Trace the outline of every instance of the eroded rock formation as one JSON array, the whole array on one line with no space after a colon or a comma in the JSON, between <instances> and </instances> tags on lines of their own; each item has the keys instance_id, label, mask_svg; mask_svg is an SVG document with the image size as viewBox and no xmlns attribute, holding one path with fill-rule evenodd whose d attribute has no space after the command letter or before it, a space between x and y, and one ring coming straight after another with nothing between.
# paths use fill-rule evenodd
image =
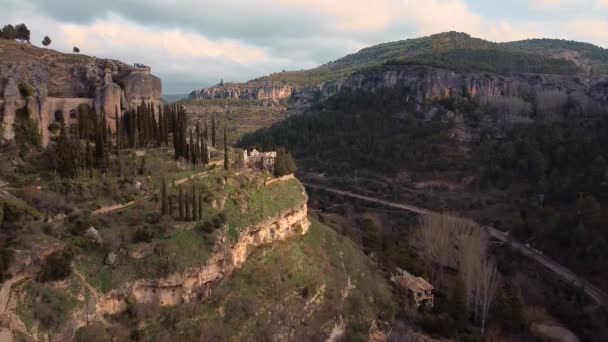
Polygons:
<instances>
[{"instance_id":1,"label":"eroded rock formation","mask_svg":"<svg viewBox=\"0 0 608 342\"><path fill-rule=\"evenodd\" d=\"M38 124L41 133L43 146L47 146L50 135L48 129L50 123L64 119L67 125L76 124L80 106L85 105L95 110L98 115L105 113L111 129L115 129L115 114L122 115L126 109L135 107L142 102L160 105L162 89L161 79L151 74L150 68L141 65L131 66L115 60L103 59L77 54L65 54L49 49L43 49L24 43L0 39L0 49L3 57L0 61L0 94L1 138L9 141L14 139L13 125L17 112L21 110Z\"/></svg>"},{"instance_id":2,"label":"eroded rock formation","mask_svg":"<svg viewBox=\"0 0 608 342\"><path fill-rule=\"evenodd\" d=\"M154 303L162 306L175 305L188 302L197 298L203 298L209 295L214 284L229 275L233 270L242 266L255 247L291 237L304 234L308 231L310 225L307 216L307 209L306 200L300 206L285 211L260 223L244 228L238 235L236 241L232 241L224 232L219 235L213 252L203 266L190 268L161 279L144 279L125 284L119 288L111 291L99 299L96 306L98 314L117 314L127 310L127 297L138 303Z\"/></svg>"},{"instance_id":3,"label":"eroded rock formation","mask_svg":"<svg viewBox=\"0 0 608 342\"><path fill-rule=\"evenodd\" d=\"M190 95L191 98L195 98L212 99L216 98L235 99L248 99L268 101L276 103L283 99L291 96L295 89L292 85L287 84L280 82L249 82L245 83L230 83L222 84L211 87L193 91Z\"/></svg>"}]
</instances>

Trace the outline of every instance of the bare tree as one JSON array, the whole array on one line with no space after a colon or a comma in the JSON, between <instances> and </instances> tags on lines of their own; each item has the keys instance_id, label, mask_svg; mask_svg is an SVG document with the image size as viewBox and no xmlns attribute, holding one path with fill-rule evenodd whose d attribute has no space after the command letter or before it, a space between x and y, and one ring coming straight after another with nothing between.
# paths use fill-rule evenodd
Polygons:
<instances>
[{"instance_id":1,"label":"bare tree","mask_svg":"<svg viewBox=\"0 0 608 342\"><path fill-rule=\"evenodd\" d=\"M458 236L458 249L459 253L458 258L459 270L465 286L465 291L467 299L467 306L469 310L474 313L475 320L477 320L479 298L477 296L478 281L481 270L481 262L486 259L487 251L487 235L485 231L479 227L473 225L465 233Z\"/></svg>"},{"instance_id":2,"label":"bare tree","mask_svg":"<svg viewBox=\"0 0 608 342\"><path fill-rule=\"evenodd\" d=\"M432 214L429 215L422 215L419 220L419 226L414 234L413 243L425 265L432 281L443 282L444 269L447 267L456 269L458 266L457 260L458 252L458 237L471 231L475 225L473 222L453 216L445 214L436 215ZM435 273L435 265L439 271L438 277Z\"/></svg>"},{"instance_id":3,"label":"bare tree","mask_svg":"<svg viewBox=\"0 0 608 342\"><path fill-rule=\"evenodd\" d=\"M499 285L500 279L495 263L490 260L484 260L481 265L479 277L479 283L480 287L477 289L479 293L481 317L480 316L481 330L481 335L484 336L485 325L488 314L496 296Z\"/></svg>"}]
</instances>

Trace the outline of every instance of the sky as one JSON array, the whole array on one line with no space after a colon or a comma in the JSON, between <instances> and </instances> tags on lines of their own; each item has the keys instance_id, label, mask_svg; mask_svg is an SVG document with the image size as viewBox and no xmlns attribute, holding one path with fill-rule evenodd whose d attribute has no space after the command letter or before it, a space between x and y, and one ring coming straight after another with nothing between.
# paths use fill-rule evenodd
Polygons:
<instances>
[{"instance_id":1,"label":"sky","mask_svg":"<svg viewBox=\"0 0 608 342\"><path fill-rule=\"evenodd\" d=\"M588 42L608 49L608 0L514 0L510 1L478 0L105 0L0 0L0 25L25 22L32 32L32 43L39 45L46 34L53 40L50 48L69 53L75 45L85 54L122 60L127 63L141 63L151 66L154 74L163 79L163 94L185 93L224 81L243 81L283 70L296 70L312 68L374 44L423 36L446 31L466 32L473 36L498 42L534 38L558 38Z\"/></svg>"}]
</instances>

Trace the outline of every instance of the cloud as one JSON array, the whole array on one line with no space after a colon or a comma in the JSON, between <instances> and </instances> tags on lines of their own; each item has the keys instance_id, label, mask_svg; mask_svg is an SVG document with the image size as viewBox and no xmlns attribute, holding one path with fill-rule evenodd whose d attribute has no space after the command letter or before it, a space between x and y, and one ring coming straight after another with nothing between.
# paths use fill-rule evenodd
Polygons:
<instances>
[{"instance_id":1,"label":"cloud","mask_svg":"<svg viewBox=\"0 0 608 342\"><path fill-rule=\"evenodd\" d=\"M567 23L566 28L572 32L574 36L583 38L589 41L593 41L608 47L608 20L596 19L576 19Z\"/></svg>"},{"instance_id":2,"label":"cloud","mask_svg":"<svg viewBox=\"0 0 608 342\"><path fill-rule=\"evenodd\" d=\"M537 31L538 25L530 22L520 23L522 22L512 23L507 20L501 19L485 18L481 15L471 10L465 1L461 0L428 0L424 1L410 0L407 2L408 14L416 23L418 28L419 34L424 35L448 31L457 31L469 33L474 36L496 41L503 41L518 40L533 37ZM549 1L560 1L558 0L546 0Z\"/></svg>"},{"instance_id":3,"label":"cloud","mask_svg":"<svg viewBox=\"0 0 608 342\"><path fill-rule=\"evenodd\" d=\"M217 40L211 40L203 36L177 29L165 30L144 27L128 22L121 18L113 16L106 19L100 19L89 25L64 24L60 26L63 33L63 39L67 44L82 47L86 50L99 51L118 46L123 47L128 50L133 49L166 56L170 58L217 57L230 59L241 64L252 64L268 57L263 49L236 41L227 39Z\"/></svg>"},{"instance_id":4,"label":"cloud","mask_svg":"<svg viewBox=\"0 0 608 342\"><path fill-rule=\"evenodd\" d=\"M387 28L395 19L404 14L405 9L402 3L391 0L377 0L370 6L369 0L336 0L332 1L320 0L276 0L279 4L296 9L304 9L318 12L331 17L337 19L339 28L344 30L357 31L377 30Z\"/></svg>"}]
</instances>

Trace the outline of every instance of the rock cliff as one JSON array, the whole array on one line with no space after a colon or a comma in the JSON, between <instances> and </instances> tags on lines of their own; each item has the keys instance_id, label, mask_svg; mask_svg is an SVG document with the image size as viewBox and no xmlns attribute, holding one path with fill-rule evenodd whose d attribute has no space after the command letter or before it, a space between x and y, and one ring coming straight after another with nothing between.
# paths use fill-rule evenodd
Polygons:
<instances>
[{"instance_id":1,"label":"rock cliff","mask_svg":"<svg viewBox=\"0 0 608 342\"><path fill-rule=\"evenodd\" d=\"M229 275L235 268L239 268L246 260L255 247L291 237L304 234L308 231L310 225L307 216L307 206L305 201L300 206L285 211L260 223L244 228L233 242L224 232L218 236L213 252L203 266L192 268L173 274L161 279L144 279L126 284L117 289L111 291L100 298L95 306L98 314L117 314L127 310L127 300L133 300L138 303L154 303L162 306L175 305L188 302L197 298L204 298L209 295L214 284Z\"/></svg>"},{"instance_id":2,"label":"rock cliff","mask_svg":"<svg viewBox=\"0 0 608 342\"><path fill-rule=\"evenodd\" d=\"M110 124L116 112L120 115L128 108L144 102L157 104L161 103L162 84L160 79L152 74L149 67L129 65L116 60L104 59L78 54L66 54L50 49L39 48L29 44L0 39L0 111L2 125L1 138L7 140L14 139L13 125L17 109L26 109L30 117L38 122L44 147L48 143L49 137L47 126L52 122L61 118L77 119L78 105L87 105L95 109L98 114L102 112L108 113Z\"/></svg>"},{"instance_id":3,"label":"rock cliff","mask_svg":"<svg viewBox=\"0 0 608 342\"><path fill-rule=\"evenodd\" d=\"M402 65L371 69L353 74L341 79L323 82L317 86L299 92L294 95L295 101L308 102L312 99L327 98L343 89L360 89L368 91L373 91L382 88L390 88L400 86L408 89L413 101L420 103L426 99L443 98L459 95L466 95L480 99L495 97L519 97L526 96L534 92L553 92L569 96L581 97L605 102L608 98L608 82L598 78L591 78L583 79L578 76L570 76L539 74L518 74L506 76L488 73L468 73L458 72L426 66Z\"/></svg>"},{"instance_id":4,"label":"rock cliff","mask_svg":"<svg viewBox=\"0 0 608 342\"><path fill-rule=\"evenodd\" d=\"M243 99L260 100L272 102L277 102L283 99L291 96L295 89L294 86L281 82L249 82L245 83L231 83L221 84L211 87L192 91L189 97L194 99L198 98L209 99L219 98L230 99Z\"/></svg>"}]
</instances>

